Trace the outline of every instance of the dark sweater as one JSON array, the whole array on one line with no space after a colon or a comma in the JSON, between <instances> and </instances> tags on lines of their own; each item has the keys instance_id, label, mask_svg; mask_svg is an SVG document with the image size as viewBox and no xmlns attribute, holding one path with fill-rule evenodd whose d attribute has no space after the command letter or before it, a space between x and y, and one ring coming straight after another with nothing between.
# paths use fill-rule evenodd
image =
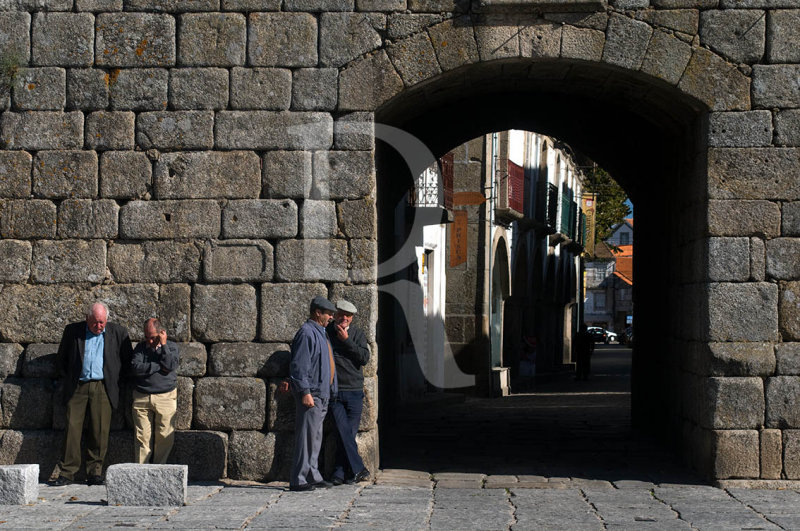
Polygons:
<instances>
[{"instance_id":1,"label":"dark sweater","mask_svg":"<svg viewBox=\"0 0 800 531\"><path fill-rule=\"evenodd\" d=\"M333 348L339 391L363 391L364 376L363 378L362 367L367 364L370 358L370 351L366 337L362 330L351 324L348 330L348 339L343 341L338 338L335 323L331 322L326 329Z\"/></svg>"},{"instance_id":2,"label":"dark sweater","mask_svg":"<svg viewBox=\"0 0 800 531\"><path fill-rule=\"evenodd\" d=\"M168 340L166 345L155 351L149 348L146 342L139 342L134 350L131 365L137 391L148 394L159 394L174 390L177 385L177 370L179 362L179 355L178 346L173 342Z\"/></svg>"}]
</instances>

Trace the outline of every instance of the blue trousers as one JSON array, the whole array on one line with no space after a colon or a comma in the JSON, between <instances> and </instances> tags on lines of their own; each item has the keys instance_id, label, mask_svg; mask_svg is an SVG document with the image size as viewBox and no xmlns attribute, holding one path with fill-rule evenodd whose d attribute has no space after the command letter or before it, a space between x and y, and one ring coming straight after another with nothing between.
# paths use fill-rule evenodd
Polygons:
<instances>
[{"instance_id":1,"label":"blue trousers","mask_svg":"<svg viewBox=\"0 0 800 531\"><path fill-rule=\"evenodd\" d=\"M364 395L363 391L339 391L335 398L330 404L330 408L333 414L339 436L334 469L333 478L345 479L347 469L349 468L352 474L358 473L366 468L358 452L356 439L362 411Z\"/></svg>"}]
</instances>

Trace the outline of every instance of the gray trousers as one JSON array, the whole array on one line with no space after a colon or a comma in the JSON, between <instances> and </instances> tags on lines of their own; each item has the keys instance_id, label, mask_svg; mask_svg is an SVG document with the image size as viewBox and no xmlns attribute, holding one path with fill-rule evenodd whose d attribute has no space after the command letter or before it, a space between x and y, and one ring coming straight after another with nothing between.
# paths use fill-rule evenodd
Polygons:
<instances>
[{"instance_id":1,"label":"gray trousers","mask_svg":"<svg viewBox=\"0 0 800 531\"><path fill-rule=\"evenodd\" d=\"M319 482L323 480L318 468L318 459L323 437L323 424L328 408L329 399L325 398L313 397L316 407L308 408L301 403L300 397L295 396L296 407L295 430L295 441L292 472L290 478L290 486L296 486Z\"/></svg>"}]
</instances>

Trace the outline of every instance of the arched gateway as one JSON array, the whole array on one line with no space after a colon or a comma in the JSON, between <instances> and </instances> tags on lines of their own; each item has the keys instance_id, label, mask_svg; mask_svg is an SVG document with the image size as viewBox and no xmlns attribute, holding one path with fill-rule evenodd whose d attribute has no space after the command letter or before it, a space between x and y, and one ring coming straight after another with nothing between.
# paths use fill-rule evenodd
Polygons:
<instances>
[{"instance_id":1,"label":"arched gateway","mask_svg":"<svg viewBox=\"0 0 800 531\"><path fill-rule=\"evenodd\" d=\"M471 5L433 0L332 2L236 0L185 2L47 0L15 3L0 14L3 75L0 166L0 341L0 463L39 462L48 474L58 457L64 415L56 393L55 346L65 322L80 319L80 305L98 297L108 301L113 317L140 339L142 320L157 313L182 345L179 431L173 460L190 464L193 477L273 478L285 472L294 408L274 392L286 369L286 348L315 294L352 299L373 343L359 443L373 468L377 466L378 358L393 347L387 316L378 313L378 283L394 252L402 246L383 229L411 179L402 169L381 165L398 146L376 145L373 123L400 128L420 140L435 157L482 133L513 128L542 132L570 143L613 173L637 205L637 337L633 381L634 422L669 433L696 467L712 478L800 478L800 353L798 237L800 114L798 9L755 0L736 10L733 2L696 0L590 2L482 0ZM129 421L118 415L111 460L127 461L132 455Z\"/></svg>"}]
</instances>

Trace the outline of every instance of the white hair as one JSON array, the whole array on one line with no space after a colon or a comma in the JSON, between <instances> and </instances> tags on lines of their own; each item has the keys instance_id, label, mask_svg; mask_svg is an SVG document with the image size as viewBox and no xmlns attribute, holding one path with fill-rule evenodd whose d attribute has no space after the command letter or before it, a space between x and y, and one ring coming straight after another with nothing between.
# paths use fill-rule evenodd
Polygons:
<instances>
[{"instance_id":1,"label":"white hair","mask_svg":"<svg viewBox=\"0 0 800 531\"><path fill-rule=\"evenodd\" d=\"M100 301L95 301L87 306L86 310L85 315L88 318L92 316L95 308L99 306L103 308L107 318L110 312L108 306L104 302Z\"/></svg>"}]
</instances>

